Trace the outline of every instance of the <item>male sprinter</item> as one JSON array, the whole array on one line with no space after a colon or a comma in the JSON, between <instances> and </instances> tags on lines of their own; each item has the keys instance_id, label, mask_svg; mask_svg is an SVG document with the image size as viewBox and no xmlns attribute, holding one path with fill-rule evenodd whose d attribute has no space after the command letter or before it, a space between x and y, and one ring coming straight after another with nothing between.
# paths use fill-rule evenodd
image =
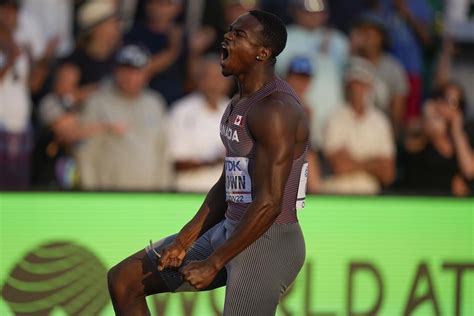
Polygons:
<instances>
[{"instance_id":1,"label":"male sprinter","mask_svg":"<svg viewBox=\"0 0 474 316\"><path fill-rule=\"evenodd\" d=\"M307 170L306 155L309 131L304 110L290 86L273 73L277 55L285 48L287 34L284 24L274 15L260 11L251 11L237 18L225 35L222 45L222 73L226 76L233 76L237 79L239 91L230 103L221 120L221 137L227 152L222 175L210 191L196 215L178 234L166 238L126 259L110 270L108 277L110 294L117 315L149 315L145 299L147 295L159 293L199 290L207 290L226 285L224 315L247 316L259 316L274 315L281 296L294 280L303 265L305 257L305 246L303 236L297 220L296 210L304 205Z\"/></svg>"}]
</instances>

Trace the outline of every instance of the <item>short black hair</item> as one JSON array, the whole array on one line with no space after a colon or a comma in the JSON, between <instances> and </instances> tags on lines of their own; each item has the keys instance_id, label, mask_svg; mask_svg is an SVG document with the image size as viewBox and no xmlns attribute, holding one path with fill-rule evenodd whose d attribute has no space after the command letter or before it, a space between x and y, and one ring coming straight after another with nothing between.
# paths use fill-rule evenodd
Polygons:
<instances>
[{"instance_id":1,"label":"short black hair","mask_svg":"<svg viewBox=\"0 0 474 316\"><path fill-rule=\"evenodd\" d=\"M259 10L253 10L248 13L255 17L263 27L263 29L261 33L263 42L262 45L271 49L272 51L272 57L275 58L283 51L286 45L287 39L287 31L284 22L277 16L271 13L265 11Z\"/></svg>"},{"instance_id":2,"label":"short black hair","mask_svg":"<svg viewBox=\"0 0 474 316\"><path fill-rule=\"evenodd\" d=\"M20 5L19 1L17 0L0 0L0 6L12 6L18 9Z\"/></svg>"}]
</instances>

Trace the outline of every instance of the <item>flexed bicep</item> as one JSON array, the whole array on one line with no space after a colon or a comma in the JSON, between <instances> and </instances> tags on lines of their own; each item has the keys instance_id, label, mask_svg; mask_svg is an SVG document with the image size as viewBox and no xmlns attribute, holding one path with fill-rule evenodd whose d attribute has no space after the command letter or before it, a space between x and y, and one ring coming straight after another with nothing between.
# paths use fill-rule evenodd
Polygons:
<instances>
[{"instance_id":1,"label":"flexed bicep","mask_svg":"<svg viewBox=\"0 0 474 316\"><path fill-rule=\"evenodd\" d=\"M266 204L267 202L279 207L275 211L280 211L286 183L290 174L294 158L297 145L296 139L298 130L298 121L294 109L278 100L275 102L269 102L254 111L249 117L250 130L256 141L256 155L254 185L255 199L264 199Z\"/></svg>"}]
</instances>

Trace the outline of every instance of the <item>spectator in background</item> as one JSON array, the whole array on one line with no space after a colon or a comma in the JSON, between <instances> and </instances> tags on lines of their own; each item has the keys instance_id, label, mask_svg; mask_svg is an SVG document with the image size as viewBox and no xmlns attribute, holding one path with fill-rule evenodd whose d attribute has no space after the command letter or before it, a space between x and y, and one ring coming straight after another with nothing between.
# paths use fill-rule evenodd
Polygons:
<instances>
[{"instance_id":1,"label":"spectator in background","mask_svg":"<svg viewBox=\"0 0 474 316\"><path fill-rule=\"evenodd\" d=\"M209 46L202 52L206 53L215 52L220 52L222 38L227 29L224 14L223 5L221 1L209 0L195 0L186 2L185 17L185 28L186 32L191 39L197 36L202 36L207 37L206 42ZM210 47L208 43L211 43Z\"/></svg>"},{"instance_id":2,"label":"spectator in background","mask_svg":"<svg viewBox=\"0 0 474 316\"><path fill-rule=\"evenodd\" d=\"M458 0L454 1L445 1L445 24L447 33L454 37L457 40L464 42L474 42L474 15L473 17L474 4L472 0Z\"/></svg>"},{"instance_id":3,"label":"spectator in background","mask_svg":"<svg viewBox=\"0 0 474 316\"><path fill-rule=\"evenodd\" d=\"M187 56L185 38L183 31L183 26L176 22L177 17L181 14L183 7L183 0L147 0L146 5L146 23L137 23L125 37L126 43L135 44L139 44L145 47L153 54L148 69L148 74L151 78L150 87L164 96L168 104L183 96L187 73Z\"/></svg>"},{"instance_id":4,"label":"spectator in background","mask_svg":"<svg viewBox=\"0 0 474 316\"><path fill-rule=\"evenodd\" d=\"M342 33L325 25L329 14L324 0L312 1L310 6L302 0L292 0L290 8L296 24L289 25L287 46L280 56L276 66L278 72L285 78L290 60L295 56L308 56L318 70L318 76L314 77L306 95L306 99L314 114L311 121L312 139L313 148L320 148L322 144L322 134L327 119L343 101L342 79L343 71L349 52L348 41Z\"/></svg>"},{"instance_id":5,"label":"spectator in background","mask_svg":"<svg viewBox=\"0 0 474 316\"><path fill-rule=\"evenodd\" d=\"M60 43L59 37L47 38L42 25L33 12L29 11L26 1L16 0L10 2L18 4L18 21L14 36L18 45L25 51L30 62L31 70L30 81L29 79L30 94L33 98L33 101L36 101L35 97L40 94L50 73L52 63L56 54L57 49Z\"/></svg>"},{"instance_id":6,"label":"spectator in background","mask_svg":"<svg viewBox=\"0 0 474 316\"><path fill-rule=\"evenodd\" d=\"M379 94L376 87L375 105L383 111L390 119L396 135L400 134L403 125L407 96L409 92L409 86L406 73L402 65L386 51L389 47L389 41L387 31L384 22L380 17L370 14L365 14L358 19L352 28L350 37L351 41L351 49L354 54L361 56L365 58L374 64L378 78L384 86L382 91Z\"/></svg>"},{"instance_id":7,"label":"spectator in background","mask_svg":"<svg viewBox=\"0 0 474 316\"><path fill-rule=\"evenodd\" d=\"M147 85L147 68L149 61L149 55L143 48L133 45L129 45L122 48L117 55L114 77L114 84L102 87L87 103L83 115L83 124L104 124L113 126L112 133L105 133L92 137L79 148L78 156L81 184L84 189L115 190L165 190L170 188L172 183L172 166L166 137L167 129L167 121L165 115L165 100L155 92L144 89Z\"/></svg>"},{"instance_id":8,"label":"spectator in background","mask_svg":"<svg viewBox=\"0 0 474 316\"><path fill-rule=\"evenodd\" d=\"M65 59L64 64L74 66L66 68L75 71L79 71L80 75L80 79L76 88L76 97L78 102L83 102L92 94L97 90L100 82L108 77L112 73L114 62L114 55L121 39L120 23L118 17L118 13L116 5L113 1L105 0L101 1L91 1L87 2L80 7L78 14L78 19L80 31L77 47L70 56ZM59 81L63 80L61 76L71 76L67 71L60 71L58 79Z\"/></svg>"},{"instance_id":9,"label":"spectator in background","mask_svg":"<svg viewBox=\"0 0 474 316\"><path fill-rule=\"evenodd\" d=\"M345 76L347 105L336 112L328 121L325 137L324 153L330 164L334 175L323 181L322 191L329 193L352 194L376 194L380 192L382 187L391 184L395 176L395 145L389 121L383 112L376 108L370 101L375 77L375 69L371 63L363 59L355 57L351 60Z\"/></svg>"},{"instance_id":10,"label":"spectator in background","mask_svg":"<svg viewBox=\"0 0 474 316\"><path fill-rule=\"evenodd\" d=\"M30 183L30 158L32 147L32 139L30 121L31 110L30 93L43 84L47 70L49 54L38 60L33 59L30 48L22 36L18 2L14 0L0 0L0 189L27 189Z\"/></svg>"},{"instance_id":11,"label":"spectator in background","mask_svg":"<svg viewBox=\"0 0 474 316\"><path fill-rule=\"evenodd\" d=\"M372 0L329 0L328 3L330 12L334 13L330 15L330 24L347 34L349 33L355 20L360 15L366 10L368 5Z\"/></svg>"},{"instance_id":12,"label":"spectator in background","mask_svg":"<svg viewBox=\"0 0 474 316\"><path fill-rule=\"evenodd\" d=\"M442 193L460 196L468 195L470 190L469 185L474 177L474 157L472 133L472 124L463 121L465 106L462 88L454 83L449 83L428 100L424 107L421 125L411 125L405 144L407 152L405 187L418 193Z\"/></svg>"},{"instance_id":13,"label":"spectator in background","mask_svg":"<svg viewBox=\"0 0 474 316\"><path fill-rule=\"evenodd\" d=\"M36 139L33 163L34 173L34 184L44 187L53 187L72 188L78 186L78 173L75 162L76 152L79 142L99 134L113 131L121 127L110 124L100 123L102 122L85 124L80 122L80 107L77 101L77 87L80 77L79 71L76 66L66 64L59 69L53 84L53 91L42 99L39 106L40 126Z\"/></svg>"},{"instance_id":14,"label":"spectator in background","mask_svg":"<svg viewBox=\"0 0 474 316\"><path fill-rule=\"evenodd\" d=\"M204 192L209 190L222 173L222 163L225 156L225 150L218 133L221 118L229 102L227 95L232 82L221 75L220 60L217 56L212 55L202 59L195 74L198 84L198 90L175 102L172 106L170 116L170 126L173 126L173 132L169 139L176 172L176 190L183 192Z\"/></svg>"},{"instance_id":15,"label":"spectator in background","mask_svg":"<svg viewBox=\"0 0 474 316\"><path fill-rule=\"evenodd\" d=\"M391 44L391 50L394 55L402 64L407 72L410 85L410 92L407 100L406 119L416 118L420 114L420 109L423 93L423 54L424 50L431 46L433 42L431 33L433 20L433 12L427 0L378 0L373 2L371 10L383 19L388 27Z\"/></svg>"},{"instance_id":16,"label":"spectator in background","mask_svg":"<svg viewBox=\"0 0 474 316\"><path fill-rule=\"evenodd\" d=\"M73 17L74 5L73 0L22 0L22 12L27 15L25 19L30 20L34 19L38 26L35 30L28 30L30 34L33 31L32 37L35 37L35 40L43 40L46 42L55 42L54 56L60 58L65 57L71 53L74 47L73 26Z\"/></svg>"},{"instance_id":17,"label":"spectator in background","mask_svg":"<svg viewBox=\"0 0 474 316\"><path fill-rule=\"evenodd\" d=\"M310 107L306 103L305 99L306 93L311 83L311 81L314 75L314 68L311 63L310 59L304 56L296 56L291 60L287 74L286 80L295 91L304 107L309 118L313 115ZM307 155L308 167L307 192L312 194L317 193L320 188L320 178L321 176L319 160L317 153L313 148L309 148Z\"/></svg>"},{"instance_id":18,"label":"spectator in background","mask_svg":"<svg viewBox=\"0 0 474 316\"><path fill-rule=\"evenodd\" d=\"M474 52L474 1L470 0L444 1L438 0L441 4L434 6L434 10L438 13L436 17L438 34L441 38L441 44L438 51L438 58L436 68L433 76L434 80L434 87L439 88L444 86L453 80L462 84L466 87L470 87L474 86ZM466 103L466 111L465 116L474 117L474 89L465 89ZM440 21L441 17L444 20Z\"/></svg>"}]
</instances>

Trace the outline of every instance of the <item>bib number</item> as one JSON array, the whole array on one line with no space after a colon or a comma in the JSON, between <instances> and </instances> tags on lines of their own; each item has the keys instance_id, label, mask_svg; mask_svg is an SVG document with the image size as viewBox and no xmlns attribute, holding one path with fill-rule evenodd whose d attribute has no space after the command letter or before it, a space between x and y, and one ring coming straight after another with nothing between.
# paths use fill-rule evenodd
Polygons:
<instances>
[{"instance_id":1,"label":"bib number","mask_svg":"<svg viewBox=\"0 0 474 316\"><path fill-rule=\"evenodd\" d=\"M300 209L305 207L305 203L306 191L308 175L308 163L304 163L302 167L299 183L296 205L296 209Z\"/></svg>"},{"instance_id":2,"label":"bib number","mask_svg":"<svg viewBox=\"0 0 474 316\"><path fill-rule=\"evenodd\" d=\"M251 180L248 169L249 159L244 157L225 157L225 169L226 197L226 201L230 201L236 203L252 203L252 193L251 191L252 187Z\"/></svg>"}]
</instances>

